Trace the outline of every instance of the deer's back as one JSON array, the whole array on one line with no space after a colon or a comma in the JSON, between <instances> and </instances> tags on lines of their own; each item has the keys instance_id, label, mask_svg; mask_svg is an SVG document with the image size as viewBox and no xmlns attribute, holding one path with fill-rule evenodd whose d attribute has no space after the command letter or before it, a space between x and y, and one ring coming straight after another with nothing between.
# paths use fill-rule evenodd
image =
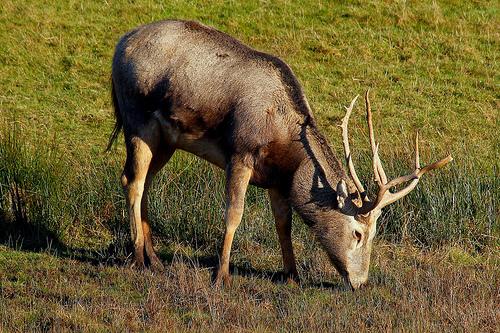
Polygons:
<instances>
[{"instance_id":1,"label":"deer's back","mask_svg":"<svg viewBox=\"0 0 500 333\"><path fill-rule=\"evenodd\" d=\"M263 150L266 156L281 154L290 143L293 130L299 120L310 114L300 87L289 67L277 58L251 49L230 36L195 22L177 21L162 21L138 28L124 35L117 46L113 62L113 80L125 128L130 127L153 114L157 114L180 133L179 148L190 151L198 155L208 141L224 160L236 153L248 153L259 159ZM211 161L218 165L223 164L219 157L219 161Z\"/></svg>"}]
</instances>

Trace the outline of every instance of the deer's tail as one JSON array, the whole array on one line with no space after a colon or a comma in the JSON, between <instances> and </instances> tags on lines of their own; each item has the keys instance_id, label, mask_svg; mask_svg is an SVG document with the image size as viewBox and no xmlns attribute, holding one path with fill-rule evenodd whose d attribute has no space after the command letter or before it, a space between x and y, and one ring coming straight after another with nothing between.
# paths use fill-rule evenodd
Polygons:
<instances>
[{"instance_id":1,"label":"deer's tail","mask_svg":"<svg viewBox=\"0 0 500 333\"><path fill-rule=\"evenodd\" d=\"M115 121L115 125L112 132L111 132L106 150L106 152L110 150L114 142L117 138L123 127L123 121L121 113L119 109L119 106L114 85L113 80L111 80L112 90L111 90L113 109L114 109Z\"/></svg>"}]
</instances>

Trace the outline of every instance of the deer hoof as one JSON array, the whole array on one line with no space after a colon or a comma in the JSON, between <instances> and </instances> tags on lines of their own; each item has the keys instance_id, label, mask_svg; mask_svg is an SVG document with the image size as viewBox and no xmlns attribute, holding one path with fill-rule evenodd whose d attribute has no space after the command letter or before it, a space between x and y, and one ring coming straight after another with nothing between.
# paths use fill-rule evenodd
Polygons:
<instances>
[{"instance_id":1,"label":"deer hoof","mask_svg":"<svg viewBox=\"0 0 500 333\"><path fill-rule=\"evenodd\" d=\"M144 270L146 267L144 262L144 258L139 258L135 257L130 266L131 268L139 270Z\"/></svg>"},{"instance_id":2,"label":"deer hoof","mask_svg":"<svg viewBox=\"0 0 500 333\"><path fill-rule=\"evenodd\" d=\"M285 274L287 281L288 284L299 285L300 283L300 279L298 274L296 270L292 270L294 271L286 273Z\"/></svg>"},{"instance_id":3,"label":"deer hoof","mask_svg":"<svg viewBox=\"0 0 500 333\"><path fill-rule=\"evenodd\" d=\"M149 257L150 261L150 269L153 271L157 272L161 272L165 270L165 268L163 264L159 258L155 255Z\"/></svg>"},{"instance_id":4,"label":"deer hoof","mask_svg":"<svg viewBox=\"0 0 500 333\"><path fill-rule=\"evenodd\" d=\"M231 277L228 272L223 272L219 271L215 280L215 282L214 284L216 288L229 287L231 284Z\"/></svg>"}]
</instances>

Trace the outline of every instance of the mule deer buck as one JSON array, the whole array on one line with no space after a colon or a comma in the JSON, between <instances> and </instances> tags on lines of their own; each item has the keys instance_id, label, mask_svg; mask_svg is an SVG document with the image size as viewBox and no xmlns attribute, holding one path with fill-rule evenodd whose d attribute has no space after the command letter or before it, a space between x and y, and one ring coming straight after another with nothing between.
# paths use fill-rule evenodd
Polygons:
<instances>
[{"instance_id":1,"label":"mule deer buck","mask_svg":"<svg viewBox=\"0 0 500 333\"><path fill-rule=\"evenodd\" d=\"M365 98L373 160L373 169L379 189L377 195L369 198L355 171L348 142L348 121L356 99L351 102L342 124L343 144L350 177L319 131L301 87L289 66L278 58L252 49L226 34L196 22L167 20L139 27L123 36L116 47L112 69L112 91L116 120L108 150L123 128L127 155L121 180L127 200L131 232L135 250L134 263L139 266L163 267L155 253L147 215L147 193L153 177L169 160L176 149L191 152L226 171L225 233L216 283L229 283L229 258L234 235L242 217L247 186L252 184L268 190L282 253L285 274L289 280L299 280L291 240L292 207L311 228L349 288L356 289L367 280L372 243L382 208L404 196L416 186L421 176L429 171L443 166L452 160L451 156L421 168L417 146L415 168L412 173L389 181L382 167L374 137L368 93ZM405 188L393 193L388 189L409 181Z\"/></svg>"}]
</instances>

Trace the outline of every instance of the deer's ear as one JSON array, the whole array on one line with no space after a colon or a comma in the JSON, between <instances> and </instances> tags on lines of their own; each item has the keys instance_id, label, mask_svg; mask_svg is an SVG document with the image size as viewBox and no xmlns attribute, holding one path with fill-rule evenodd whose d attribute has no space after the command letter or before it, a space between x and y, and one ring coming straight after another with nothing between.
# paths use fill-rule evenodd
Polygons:
<instances>
[{"instance_id":1,"label":"deer's ear","mask_svg":"<svg viewBox=\"0 0 500 333\"><path fill-rule=\"evenodd\" d=\"M337 200L339 209L343 209L346 205L347 202L346 201L349 195L347 190L347 186L344 180L343 179L338 182L336 190L337 194Z\"/></svg>"}]
</instances>

